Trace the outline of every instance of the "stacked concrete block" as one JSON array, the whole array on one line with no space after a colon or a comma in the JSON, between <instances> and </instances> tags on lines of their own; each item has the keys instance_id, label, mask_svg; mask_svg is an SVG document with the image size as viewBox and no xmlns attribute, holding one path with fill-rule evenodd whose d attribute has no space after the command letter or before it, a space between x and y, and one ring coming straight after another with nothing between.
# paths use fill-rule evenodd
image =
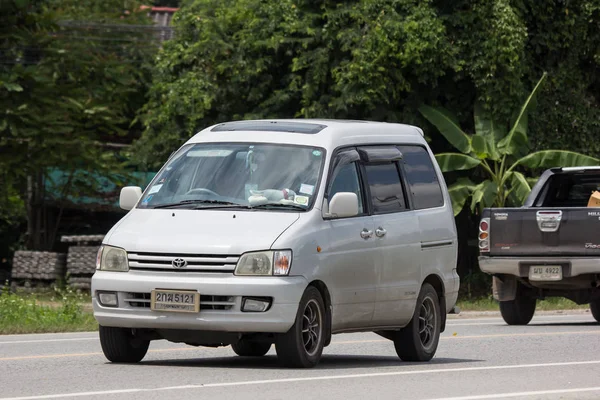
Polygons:
<instances>
[{"instance_id":1,"label":"stacked concrete block","mask_svg":"<svg viewBox=\"0 0 600 400\"><path fill-rule=\"evenodd\" d=\"M70 286L76 289L89 290L91 287L91 278L95 271L96 258L101 242L105 236L102 235L84 235L80 236L62 236L62 242L74 243L69 247L67 259L67 281Z\"/></svg>"},{"instance_id":2,"label":"stacked concrete block","mask_svg":"<svg viewBox=\"0 0 600 400\"><path fill-rule=\"evenodd\" d=\"M66 254L60 253L40 251L16 251L13 258L12 277L12 286L15 288L32 288L49 287L57 281L64 279L66 267Z\"/></svg>"}]
</instances>

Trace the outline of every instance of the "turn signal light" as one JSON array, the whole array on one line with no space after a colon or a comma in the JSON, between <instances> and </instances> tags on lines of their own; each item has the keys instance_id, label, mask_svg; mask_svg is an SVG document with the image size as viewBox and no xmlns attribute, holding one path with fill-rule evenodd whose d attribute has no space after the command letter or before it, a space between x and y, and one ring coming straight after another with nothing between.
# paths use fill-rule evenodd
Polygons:
<instances>
[{"instance_id":1,"label":"turn signal light","mask_svg":"<svg viewBox=\"0 0 600 400\"><path fill-rule=\"evenodd\" d=\"M484 218L480 221L479 228L479 233L478 237L479 241L479 248L482 253L490 251L490 235L489 230L490 226L490 222L489 218Z\"/></svg>"}]
</instances>

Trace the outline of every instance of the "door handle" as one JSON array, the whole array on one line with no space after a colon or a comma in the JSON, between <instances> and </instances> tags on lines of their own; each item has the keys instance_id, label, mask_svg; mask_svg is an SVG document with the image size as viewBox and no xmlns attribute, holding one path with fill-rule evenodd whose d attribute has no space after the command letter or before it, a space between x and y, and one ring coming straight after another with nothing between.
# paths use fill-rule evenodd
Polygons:
<instances>
[{"instance_id":1,"label":"door handle","mask_svg":"<svg viewBox=\"0 0 600 400\"><path fill-rule=\"evenodd\" d=\"M375 232L376 236L381 238L382 237L386 235L387 231L384 229L380 227L375 230Z\"/></svg>"},{"instance_id":2,"label":"door handle","mask_svg":"<svg viewBox=\"0 0 600 400\"><path fill-rule=\"evenodd\" d=\"M364 239L368 239L372 237L373 233L373 231L371 230L363 229L360 234L360 236Z\"/></svg>"}]
</instances>

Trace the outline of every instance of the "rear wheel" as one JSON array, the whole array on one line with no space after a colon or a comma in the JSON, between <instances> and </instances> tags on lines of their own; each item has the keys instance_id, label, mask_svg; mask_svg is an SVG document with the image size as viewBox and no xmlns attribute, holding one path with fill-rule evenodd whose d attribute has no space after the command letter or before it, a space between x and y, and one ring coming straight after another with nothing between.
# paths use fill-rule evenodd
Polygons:
<instances>
[{"instance_id":1,"label":"rear wheel","mask_svg":"<svg viewBox=\"0 0 600 400\"><path fill-rule=\"evenodd\" d=\"M428 361L432 359L436 352L439 341L441 326L441 312L439 300L437 293L433 287L426 282L422 287L417 302L415 311L412 319L408 325L400 331L395 334L394 341L394 346L399 357L404 361Z\"/></svg>"},{"instance_id":2,"label":"rear wheel","mask_svg":"<svg viewBox=\"0 0 600 400\"><path fill-rule=\"evenodd\" d=\"M116 363L136 363L142 360L146 354L149 346L149 340L142 340L134 336L131 329L127 328L105 327L100 325L99 330L100 343L105 357L110 361Z\"/></svg>"},{"instance_id":3,"label":"rear wheel","mask_svg":"<svg viewBox=\"0 0 600 400\"><path fill-rule=\"evenodd\" d=\"M517 282L517 290L515 299L510 301L500 301L500 310L503 320L509 325L527 325L531 320L535 312L536 304L536 298L526 295L523 290L524 286Z\"/></svg>"},{"instance_id":4,"label":"rear wheel","mask_svg":"<svg viewBox=\"0 0 600 400\"><path fill-rule=\"evenodd\" d=\"M231 345L232 349L237 355L245 357L260 357L265 355L269 351L271 347L271 343L265 342L261 342L253 341L245 339L241 339L236 343Z\"/></svg>"},{"instance_id":5,"label":"rear wheel","mask_svg":"<svg viewBox=\"0 0 600 400\"><path fill-rule=\"evenodd\" d=\"M598 322L600 322L600 298L599 298L597 299L596 299L590 303L590 309L593 316L596 320Z\"/></svg>"},{"instance_id":6,"label":"rear wheel","mask_svg":"<svg viewBox=\"0 0 600 400\"><path fill-rule=\"evenodd\" d=\"M306 290L300 302L295 322L287 333L279 335L276 341L276 349L278 358L285 367L308 368L316 366L320 360L324 346L325 332L325 309L323 300L321 294L315 287L309 286Z\"/></svg>"}]
</instances>

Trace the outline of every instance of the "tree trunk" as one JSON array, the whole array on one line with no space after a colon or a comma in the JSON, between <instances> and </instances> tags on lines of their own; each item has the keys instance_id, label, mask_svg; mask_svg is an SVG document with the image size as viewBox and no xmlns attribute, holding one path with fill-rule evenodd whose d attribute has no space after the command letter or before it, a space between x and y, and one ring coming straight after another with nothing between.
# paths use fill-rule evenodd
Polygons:
<instances>
[{"instance_id":1,"label":"tree trunk","mask_svg":"<svg viewBox=\"0 0 600 400\"><path fill-rule=\"evenodd\" d=\"M65 202L67 201L66 198L69 195L71 188L75 171L71 171L63 189L61 193L60 202L60 206L59 211L57 216L54 220L54 225L49 240L50 245L53 245L57 235L58 230L60 226L61 221Z\"/></svg>"},{"instance_id":2,"label":"tree trunk","mask_svg":"<svg viewBox=\"0 0 600 400\"><path fill-rule=\"evenodd\" d=\"M36 171L34 175L28 177L27 196L28 235L27 246L29 250L42 250L42 240L43 224L42 219L43 195L42 191L43 183L43 176L41 171Z\"/></svg>"},{"instance_id":3,"label":"tree trunk","mask_svg":"<svg viewBox=\"0 0 600 400\"><path fill-rule=\"evenodd\" d=\"M34 237L35 233L34 222L33 213L34 215L33 207L34 197L33 180L30 174L27 178L27 200L26 204L27 212L27 241L26 245L29 250L34 249Z\"/></svg>"}]
</instances>

